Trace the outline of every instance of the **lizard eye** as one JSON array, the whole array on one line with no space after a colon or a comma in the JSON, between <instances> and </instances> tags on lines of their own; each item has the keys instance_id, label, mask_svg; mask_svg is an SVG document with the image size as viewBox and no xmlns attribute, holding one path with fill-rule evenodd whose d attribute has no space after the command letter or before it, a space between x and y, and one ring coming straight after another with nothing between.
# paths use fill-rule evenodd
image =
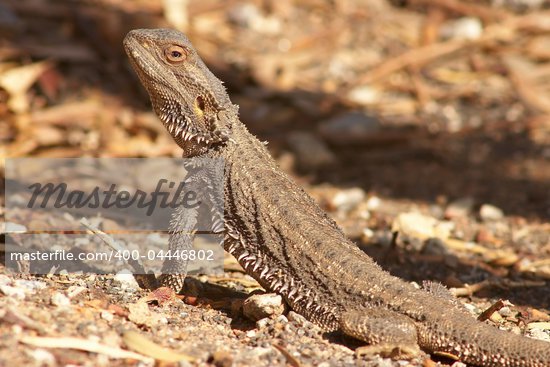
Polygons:
<instances>
[{"instance_id":1,"label":"lizard eye","mask_svg":"<svg viewBox=\"0 0 550 367\"><path fill-rule=\"evenodd\" d=\"M180 46L175 45L171 45L173 46L168 47L164 50L165 56L169 62L174 64L178 64L184 61L185 61L187 55L185 49Z\"/></svg>"}]
</instances>

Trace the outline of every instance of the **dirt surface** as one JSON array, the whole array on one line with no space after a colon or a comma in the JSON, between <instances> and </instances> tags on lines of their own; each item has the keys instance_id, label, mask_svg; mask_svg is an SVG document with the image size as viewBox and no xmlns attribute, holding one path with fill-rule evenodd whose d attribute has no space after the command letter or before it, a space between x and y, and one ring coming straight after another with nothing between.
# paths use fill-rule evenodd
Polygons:
<instances>
[{"instance_id":1,"label":"dirt surface","mask_svg":"<svg viewBox=\"0 0 550 367\"><path fill-rule=\"evenodd\" d=\"M393 274L412 282L437 281L449 287L470 312L503 329L550 341L550 72L550 14L547 1L455 1L451 0L369 1L198 1L180 2L101 0L94 1L8 0L0 3L0 151L4 157L176 157L182 153L156 118L122 51L121 39L132 28L177 27L184 29L210 68L226 83L233 101L239 105L242 121L268 145L281 167L294 176L360 247ZM370 355L357 357L354 350L361 344L337 334L328 335L290 310L254 322L242 310L249 293L261 293L261 288L226 254L223 274L190 276L183 296L162 289L152 293L139 288L131 276L122 275L69 274L38 276L14 274L0 264L0 366L124 365L285 366L453 366L453 360L423 354L409 361ZM22 215L13 223L31 231L31 222L54 219ZM107 217L94 222L106 233L113 226Z\"/></svg>"}]
</instances>

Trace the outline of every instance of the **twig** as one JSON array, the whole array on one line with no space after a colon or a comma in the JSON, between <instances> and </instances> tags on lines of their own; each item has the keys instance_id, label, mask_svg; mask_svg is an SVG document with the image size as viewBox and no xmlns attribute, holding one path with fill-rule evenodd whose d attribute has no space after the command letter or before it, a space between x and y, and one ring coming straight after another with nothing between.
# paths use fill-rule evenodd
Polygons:
<instances>
[{"instance_id":1,"label":"twig","mask_svg":"<svg viewBox=\"0 0 550 367\"><path fill-rule=\"evenodd\" d=\"M505 19L511 15L508 12L478 4L455 0L411 0L411 4L423 4L431 6L439 6L460 14L477 17L485 21L497 21Z\"/></svg>"},{"instance_id":2,"label":"twig","mask_svg":"<svg viewBox=\"0 0 550 367\"><path fill-rule=\"evenodd\" d=\"M154 274L146 272L144 267L139 258L135 259L130 256L127 260L122 257L127 265L131 267L135 278L138 283L146 288L156 288L157 284L157 281ZM107 234L91 224L86 218L82 218L79 222L94 234L98 236L101 240L115 251L119 252L123 252L127 250L126 248Z\"/></svg>"},{"instance_id":3,"label":"twig","mask_svg":"<svg viewBox=\"0 0 550 367\"><path fill-rule=\"evenodd\" d=\"M125 359L127 358L142 361L148 363L153 363L153 359L140 354L102 344L97 342L85 339L68 337L62 337L58 338L52 337L38 337L24 336L19 339L20 342L37 347L46 348L51 348L74 349L106 355L112 358Z\"/></svg>"},{"instance_id":4,"label":"twig","mask_svg":"<svg viewBox=\"0 0 550 367\"><path fill-rule=\"evenodd\" d=\"M419 67L433 60L460 50L467 47L470 47L476 44L474 41L458 40L453 40L447 42L431 44L406 51L402 54L383 62L366 73L363 77L359 78L355 85L368 84L378 80L392 73L408 67Z\"/></svg>"},{"instance_id":5,"label":"twig","mask_svg":"<svg viewBox=\"0 0 550 367\"><path fill-rule=\"evenodd\" d=\"M512 281L504 279L500 280L485 280L471 285L467 285L463 287L459 288L451 288L451 292L455 297L466 296L471 296L475 293L485 288L494 286L506 289L518 288L533 287L539 287L547 285L545 281L531 281L527 280L519 281Z\"/></svg>"},{"instance_id":6,"label":"twig","mask_svg":"<svg viewBox=\"0 0 550 367\"><path fill-rule=\"evenodd\" d=\"M526 29L532 31L544 31L549 27L540 16L543 15L548 16L548 11L543 14L530 14L514 17L510 17L503 22L486 27L484 33L480 38L473 40L451 40L443 42L426 45L409 50L399 55L382 62L365 74L354 83L347 88L350 89L357 85L369 84L407 67L420 67L439 58L468 48L479 47L489 44L497 40L506 41L511 41L515 40L514 33L521 29Z\"/></svg>"},{"instance_id":7,"label":"twig","mask_svg":"<svg viewBox=\"0 0 550 367\"><path fill-rule=\"evenodd\" d=\"M480 321L484 321L488 319L492 316L492 314L496 312L504 307L513 306L513 304L508 301L500 299L480 314L477 318Z\"/></svg>"},{"instance_id":8,"label":"twig","mask_svg":"<svg viewBox=\"0 0 550 367\"><path fill-rule=\"evenodd\" d=\"M291 355L282 345L275 343L271 343L273 344L271 345L284 355L283 356L287 359L288 364L289 364L293 367L300 367L301 365L298 360Z\"/></svg>"},{"instance_id":9,"label":"twig","mask_svg":"<svg viewBox=\"0 0 550 367\"><path fill-rule=\"evenodd\" d=\"M123 336L124 341L128 347L148 356L155 358L157 360L168 362L174 362L183 361L194 362L196 358L161 346L150 340L138 332L128 331Z\"/></svg>"}]
</instances>

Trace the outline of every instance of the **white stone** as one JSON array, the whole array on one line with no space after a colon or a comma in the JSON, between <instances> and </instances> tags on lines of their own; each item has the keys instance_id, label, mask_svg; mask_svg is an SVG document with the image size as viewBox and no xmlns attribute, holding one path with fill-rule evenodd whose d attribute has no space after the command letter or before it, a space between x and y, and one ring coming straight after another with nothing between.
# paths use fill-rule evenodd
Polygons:
<instances>
[{"instance_id":1,"label":"white stone","mask_svg":"<svg viewBox=\"0 0 550 367\"><path fill-rule=\"evenodd\" d=\"M349 91L347 98L352 102L356 103L360 105L367 105L375 103L379 101L381 97L380 91L376 89L369 85L359 86L354 88Z\"/></svg>"},{"instance_id":2,"label":"white stone","mask_svg":"<svg viewBox=\"0 0 550 367\"><path fill-rule=\"evenodd\" d=\"M366 196L364 191L360 188L350 188L352 189L341 190L332 198L331 203L332 206L337 209L345 212L349 211L355 208Z\"/></svg>"},{"instance_id":3,"label":"white stone","mask_svg":"<svg viewBox=\"0 0 550 367\"><path fill-rule=\"evenodd\" d=\"M480 209L479 213L480 217L483 221L493 221L503 219L504 215L503 211L499 208L495 206L488 204L483 204Z\"/></svg>"},{"instance_id":4,"label":"white stone","mask_svg":"<svg viewBox=\"0 0 550 367\"><path fill-rule=\"evenodd\" d=\"M51 300L51 304L60 307L65 307L70 305L71 303L69 298L63 294L59 292L57 292L52 295Z\"/></svg>"},{"instance_id":5,"label":"white stone","mask_svg":"<svg viewBox=\"0 0 550 367\"><path fill-rule=\"evenodd\" d=\"M423 240L430 238L439 238L444 240L448 238L454 226L453 222L439 221L437 219L415 212L410 212L406 213L402 213L393 221L392 230Z\"/></svg>"},{"instance_id":6,"label":"white stone","mask_svg":"<svg viewBox=\"0 0 550 367\"><path fill-rule=\"evenodd\" d=\"M5 285L0 285L0 293L1 293L8 297L16 299L21 300L25 299L26 295L24 290L19 288L9 286Z\"/></svg>"},{"instance_id":7,"label":"white stone","mask_svg":"<svg viewBox=\"0 0 550 367\"><path fill-rule=\"evenodd\" d=\"M453 39L474 40L480 38L483 32L483 27L480 19L473 17L464 17L456 20L450 21L443 25L441 29L441 36L445 39Z\"/></svg>"},{"instance_id":8,"label":"white stone","mask_svg":"<svg viewBox=\"0 0 550 367\"><path fill-rule=\"evenodd\" d=\"M280 315L284 312L284 306L281 296L273 293L269 293L267 294L263 294L253 295L246 299L243 304L243 314L249 319L257 321L267 317L276 317Z\"/></svg>"},{"instance_id":9,"label":"white stone","mask_svg":"<svg viewBox=\"0 0 550 367\"><path fill-rule=\"evenodd\" d=\"M114 279L120 283L122 288L126 289L128 288L133 289L137 289L140 287L139 286L133 275L130 271L124 269L120 271L115 275Z\"/></svg>"},{"instance_id":10,"label":"white stone","mask_svg":"<svg viewBox=\"0 0 550 367\"><path fill-rule=\"evenodd\" d=\"M104 310L100 313L101 318L109 322L113 320L114 319L114 315L111 312Z\"/></svg>"}]
</instances>

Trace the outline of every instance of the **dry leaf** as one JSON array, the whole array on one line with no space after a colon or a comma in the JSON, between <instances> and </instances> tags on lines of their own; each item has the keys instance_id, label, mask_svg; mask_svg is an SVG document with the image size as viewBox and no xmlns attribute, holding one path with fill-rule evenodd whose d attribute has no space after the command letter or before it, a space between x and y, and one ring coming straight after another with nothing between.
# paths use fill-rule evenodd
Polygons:
<instances>
[{"instance_id":1,"label":"dry leaf","mask_svg":"<svg viewBox=\"0 0 550 367\"><path fill-rule=\"evenodd\" d=\"M195 358L183 353L176 352L173 350L160 346L139 333L130 331L128 331L123 336L124 341L128 347L140 353L156 359L167 362L176 362L184 360L190 362L195 361Z\"/></svg>"},{"instance_id":2,"label":"dry leaf","mask_svg":"<svg viewBox=\"0 0 550 367\"><path fill-rule=\"evenodd\" d=\"M0 76L0 86L7 91L10 96L8 103L8 107L13 111L17 113L28 111L29 107L29 102L26 95L29 88L34 84L44 71L53 66L53 63L49 61L42 61L31 64L10 69L1 73Z\"/></svg>"},{"instance_id":3,"label":"dry leaf","mask_svg":"<svg viewBox=\"0 0 550 367\"><path fill-rule=\"evenodd\" d=\"M53 337L35 337L25 336L18 340L23 343L41 348L51 348L74 349L106 355L111 358L127 359L134 359L148 363L152 363L152 359L142 355L119 348L101 344L97 342L85 339L66 337L57 338Z\"/></svg>"}]
</instances>

